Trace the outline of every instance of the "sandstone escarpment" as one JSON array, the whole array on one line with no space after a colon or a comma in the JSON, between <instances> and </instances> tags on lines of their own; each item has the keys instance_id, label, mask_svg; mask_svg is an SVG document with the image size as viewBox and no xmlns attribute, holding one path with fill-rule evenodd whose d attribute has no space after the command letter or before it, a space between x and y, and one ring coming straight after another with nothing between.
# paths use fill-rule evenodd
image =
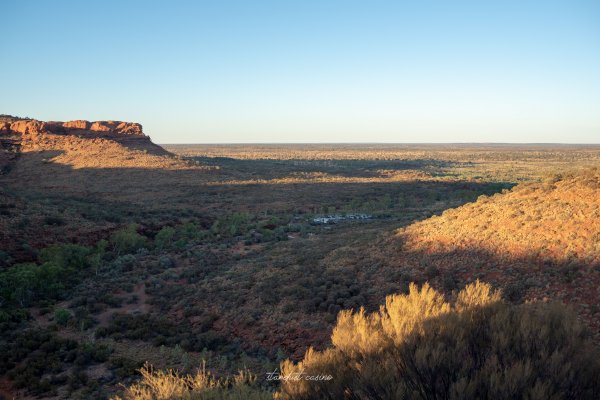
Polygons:
<instances>
[{"instance_id":1,"label":"sandstone escarpment","mask_svg":"<svg viewBox=\"0 0 600 400\"><path fill-rule=\"evenodd\" d=\"M33 135L44 134L67 134L82 135L98 137L107 137L125 135L132 135L145 137L141 124L132 122L112 121L96 121L92 122L83 120L78 120L63 122L55 121L47 122L25 119L12 122L5 121L0 123L0 131L4 133L27 134Z\"/></svg>"}]
</instances>

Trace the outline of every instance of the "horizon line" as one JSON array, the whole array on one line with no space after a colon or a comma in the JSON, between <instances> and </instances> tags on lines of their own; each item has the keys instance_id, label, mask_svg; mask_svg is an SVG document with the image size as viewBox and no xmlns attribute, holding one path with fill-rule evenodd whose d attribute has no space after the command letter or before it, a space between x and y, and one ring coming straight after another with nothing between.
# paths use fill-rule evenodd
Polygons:
<instances>
[{"instance_id":1,"label":"horizon line","mask_svg":"<svg viewBox=\"0 0 600 400\"><path fill-rule=\"evenodd\" d=\"M600 143L578 143L556 142L190 142L162 143L157 142L155 143L162 146L179 145L531 145L538 145L579 146L600 146Z\"/></svg>"}]
</instances>

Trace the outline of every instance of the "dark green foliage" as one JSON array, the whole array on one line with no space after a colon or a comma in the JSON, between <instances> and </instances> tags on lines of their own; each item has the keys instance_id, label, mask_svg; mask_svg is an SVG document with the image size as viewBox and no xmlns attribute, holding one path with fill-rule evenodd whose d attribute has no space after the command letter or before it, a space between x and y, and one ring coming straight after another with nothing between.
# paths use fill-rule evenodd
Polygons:
<instances>
[{"instance_id":1,"label":"dark green foliage","mask_svg":"<svg viewBox=\"0 0 600 400\"><path fill-rule=\"evenodd\" d=\"M114 250L118 254L129 253L133 253L147 245L147 238L137 232L138 226L135 224L130 224L128 227L117 231L112 234L110 240Z\"/></svg>"},{"instance_id":2,"label":"dark green foliage","mask_svg":"<svg viewBox=\"0 0 600 400\"><path fill-rule=\"evenodd\" d=\"M81 369L94 364L105 362L108 358L110 351L107 347L92 343L79 343L73 340L61 338L48 331L40 329L28 329L19 331L5 332L0 339L0 374L9 377L17 388L26 388L30 393L48 395L53 394L57 387L65 383L62 378L64 372L70 370L73 363L78 367L69 374L77 377L76 381L81 382L82 375L77 373L77 369ZM75 385L70 389L75 389L79 386Z\"/></svg>"},{"instance_id":3,"label":"dark green foliage","mask_svg":"<svg viewBox=\"0 0 600 400\"><path fill-rule=\"evenodd\" d=\"M60 245L53 245L43 249L40 252L39 258L41 263L52 263L62 268L74 270L80 270L90 266L89 256L93 253L93 249L75 244L62 244Z\"/></svg>"},{"instance_id":4,"label":"dark green foliage","mask_svg":"<svg viewBox=\"0 0 600 400\"><path fill-rule=\"evenodd\" d=\"M176 232L174 228L168 226L162 228L156 235L154 239L155 246L159 249L164 249L169 247L172 243Z\"/></svg>"},{"instance_id":5,"label":"dark green foliage","mask_svg":"<svg viewBox=\"0 0 600 400\"><path fill-rule=\"evenodd\" d=\"M15 265L0 273L0 308L12 305L17 305L22 307L30 305L34 301L45 299L59 299L64 296L65 290L81 279L83 271L98 262L102 254L102 249L95 249L73 244L63 244L50 246L42 250L39 255L40 264L28 263Z\"/></svg>"},{"instance_id":6,"label":"dark green foliage","mask_svg":"<svg viewBox=\"0 0 600 400\"><path fill-rule=\"evenodd\" d=\"M57 324L63 326L65 326L71 317L71 315L69 311L65 309L61 308L58 309L54 311L54 319Z\"/></svg>"},{"instance_id":7,"label":"dark green foliage","mask_svg":"<svg viewBox=\"0 0 600 400\"><path fill-rule=\"evenodd\" d=\"M52 263L45 263L40 265L29 263L16 265L0 273L0 298L3 306L11 304L26 306L30 305L32 301L47 298L59 298L65 287L65 282L70 279L68 270Z\"/></svg>"},{"instance_id":8,"label":"dark green foliage","mask_svg":"<svg viewBox=\"0 0 600 400\"><path fill-rule=\"evenodd\" d=\"M96 336L101 337L110 337L116 340L141 340L150 341L156 346L164 346L173 347L177 345L188 351L201 351L205 349L213 350L228 344L228 341L223 337L210 329L213 320L207 317L204 327L199 327L192 333L191 327L185 323L183 324L175 324L167 319L148 315L115 315L112 319L107 327L98 328L96 332Z\"/></svg>"}]
</instances>

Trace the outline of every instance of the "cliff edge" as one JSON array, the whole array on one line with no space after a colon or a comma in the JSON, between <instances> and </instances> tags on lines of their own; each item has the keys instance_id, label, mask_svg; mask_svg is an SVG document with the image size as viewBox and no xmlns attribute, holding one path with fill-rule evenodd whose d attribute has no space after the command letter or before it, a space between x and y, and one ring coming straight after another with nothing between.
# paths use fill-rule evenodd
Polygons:
<instances>
[{"instance_id":1,"label":"cliff edge","mask_svg":"<svg viewBox=\"0 0 600 400\"><path fill-rule=\"evenodd\" d=\"M0 173L6 173L14 167L19 156L26 154L32 155L37 154L47 162L69 165L75 168L119 168L123 167L158 168L184 168L186 163L153 142L143 131L142 125L134 122L112 121L96 121L76 120L64 122L58 121L42 121L34 119L0 115Z\"/></svg>"}]
</instances>

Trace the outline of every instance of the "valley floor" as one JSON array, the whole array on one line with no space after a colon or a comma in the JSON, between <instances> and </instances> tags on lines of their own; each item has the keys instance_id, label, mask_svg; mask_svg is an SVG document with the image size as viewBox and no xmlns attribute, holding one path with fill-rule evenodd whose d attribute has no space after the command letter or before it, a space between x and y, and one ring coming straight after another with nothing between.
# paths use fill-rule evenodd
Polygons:
<instances>
[{"instance_id":1,"label":"valley floor","mask_svg":"<svg viewBox=\"0 0 600 400\"><path fill-rule=\"evenodd\" d=\"M597 339L600 331L600 146L494 145L173 145L164 147L179 157L163 168L153 168L151 163L106 168L84 163L75 152L50 153L42 149L22 152L0 179L0 354L0 393L38 398L106 398L122 390L118 383L132 383L143 363L190 372L205 364L217 375L230 374L246 366L266 389L274 388L263 378L285 359L300 360L310 345L320 350L330 344L331 329L340 310L364 308L375 311L389 294L407 292L410 282L427 283L449 296L479 278L502 290L508 302L561 301L572 305ZM317 223L315 217L364 213L369 218Z\"/></svg>"}]
</instances>

